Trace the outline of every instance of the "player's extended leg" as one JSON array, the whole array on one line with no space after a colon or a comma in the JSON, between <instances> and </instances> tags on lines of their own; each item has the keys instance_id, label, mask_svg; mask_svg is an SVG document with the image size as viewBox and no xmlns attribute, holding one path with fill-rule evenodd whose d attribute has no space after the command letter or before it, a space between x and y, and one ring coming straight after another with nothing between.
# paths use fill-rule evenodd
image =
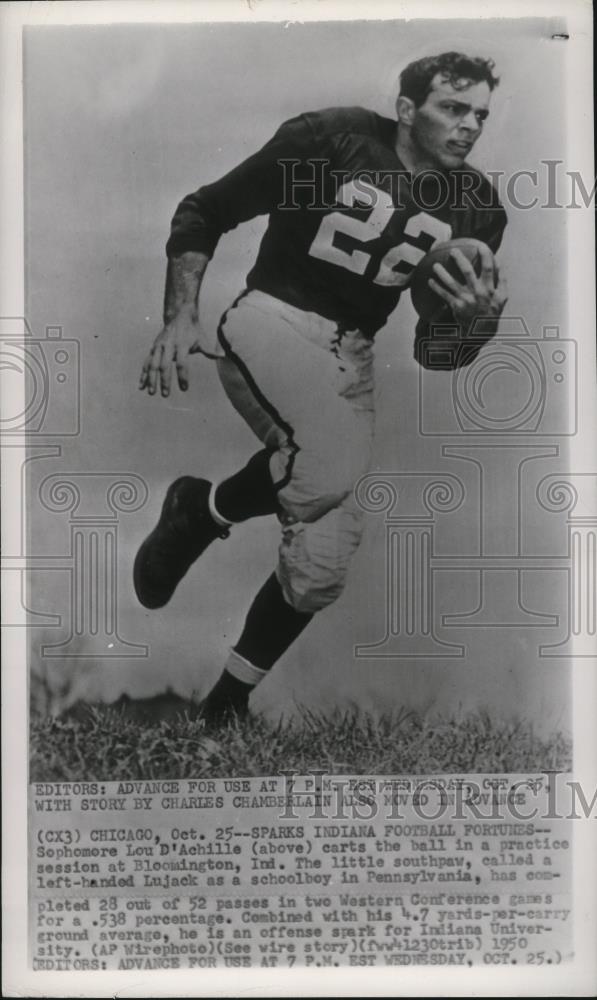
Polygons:
<instances>
[{"instance_id":1,"label":"player's extended leg","mask_svg":"<svg viewBox=\"0 0 597 1000\"><path fill-rule=\"evenodd\" d=\"M276 574L272 573L254 599L248 613L241 636L230 652L226 666L217 682L199 708L199 714L208 721L217 723L233 713L240 717L247 712L250 693L311 621L313 613L296 611L286 600Z\"/></svg>"},{"instance_id":2,"label":"player's extended leg","mask_svg":"<svg viewBox=\"0 0 597 1000\"><path fill-rule=\"evenodd\" d=\"M262 293L251 293L225 315L219 332L226 356L218 364L222 385L236 408L266 447L251 459L245 468L216 487L206 480L185 476L169 486L157 525L142 544L135 559L133 576L136 595L144 606L153 609L164 606L191 565L217 537L227 537L232 523L276 512L284 521L313 521L341 502L361 470L362 434L351 405L339 393L339 387L346 378L346 370L329 348L335 329L334 324L287 306Z\"/></svg>"}]
</instances>

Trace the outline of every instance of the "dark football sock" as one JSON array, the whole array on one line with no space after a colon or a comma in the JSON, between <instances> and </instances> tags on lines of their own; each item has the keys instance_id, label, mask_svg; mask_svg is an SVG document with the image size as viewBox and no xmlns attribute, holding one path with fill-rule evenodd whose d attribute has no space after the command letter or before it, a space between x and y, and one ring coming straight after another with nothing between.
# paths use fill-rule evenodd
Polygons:
<instances>
[{"instance_id":1,"label":"dark football sock","mask_svg":"<svg viewBox=\"0 0 597 1000\"><path fill-rule=\"evenodd\" d=\"M230 656L229 664L200 706L200 713L207 722L220 723L233 712L241 718L247 711L250 693L258 682L301 633L312 618L313 614L297 612L286 602L276 575L272 574L260 590L250 607L242 634ZM244 680L230 671L238 671Z\"/></svg>"},{"instance_id":2,"label":"dark football sock","mask_svg":"<svg viewBox=\"0 0 597 1000\"><path fill-rule=\"evenodd\" d=\"M279 503L276 489L272 481L269 465L272 450L264 449L252 457L244 468L218 485L215 491L214 501L217 512L225 519L231 522L241 522L253 517L281 513L282 509Z\"/></svg>"},{"instance_id":3,"label":"dark football sock","mask_svg":"<svg viewBox=\"0 0 597 1000\"><path fill-rule=\"evenodd\" d=\"M265 583L255 598L249 610L241 636L234 649L244 659L254 666L262 670L269 670L302 632L312 618L313 614L296 611L285 599L277 577L274 572Z\"/></svg>"}]
</instances>

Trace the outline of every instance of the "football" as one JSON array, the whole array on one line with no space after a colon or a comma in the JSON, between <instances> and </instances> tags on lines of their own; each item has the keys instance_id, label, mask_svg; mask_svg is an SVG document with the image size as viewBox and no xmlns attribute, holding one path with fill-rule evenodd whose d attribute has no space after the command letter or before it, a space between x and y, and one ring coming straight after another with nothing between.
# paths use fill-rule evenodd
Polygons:
<instances>
[{"instance_id":1,"label":"football","mask_svg":"<svg viewBox=\"0 0 597 1000\"><path fill-rule=\"evenodd\" d=\"M461 283L464 279L456 261L452 258L451 251L458 248L471 262L478 275L481 269L481 260L480 249L484 247L488 249L487 245L476 239L465 237L451 240L437 245L423 258L413 272L410 287L412 303L419 316L425 320L431 319L441 307L446 305L445 301L432 290L428 284L430 278L434 278L441 283L441 279L434 272L433 265L440 262L456 281ZM494 273L496 273L496 267L494 262Z\"/></svg>"}]
</instances>

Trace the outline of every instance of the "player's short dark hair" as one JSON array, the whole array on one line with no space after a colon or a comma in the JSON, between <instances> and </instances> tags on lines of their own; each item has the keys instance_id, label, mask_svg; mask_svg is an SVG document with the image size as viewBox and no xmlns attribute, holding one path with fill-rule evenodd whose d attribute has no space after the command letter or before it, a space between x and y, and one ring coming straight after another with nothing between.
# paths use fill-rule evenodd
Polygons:
<instances>
[{"instance_id":1,"label":"player's short dark hair","mask_svg":"<svg viewBox=\"0 0 597 1000\"><path fill-rule=\"evenodd\" d=\"M411 99L417 107L422 105L431 90L432 79L439 73L457 89L464 79L466 87L472 83L486 82L492 91L498 84L500 79L493 72L495 65L494 60L472 57L456 52L446 52L436 56L426 57L410 63L400 74L400 95Z\"/></svg>"}]
</instances>

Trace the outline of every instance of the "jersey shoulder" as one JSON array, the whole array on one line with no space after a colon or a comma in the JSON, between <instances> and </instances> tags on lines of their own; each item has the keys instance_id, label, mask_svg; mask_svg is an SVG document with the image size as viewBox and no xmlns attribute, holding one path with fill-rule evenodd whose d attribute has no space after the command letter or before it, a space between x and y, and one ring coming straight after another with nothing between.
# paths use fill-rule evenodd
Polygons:
<instances>
[{"instance_id":1,"label":"jersey shoulder","mask_svg":"<svg viewBox=\"0 0 597 1000\"><path fill-rule=\"evenodd\" d=\"M331 136L338 133L347 133L370 136L383 142L388 140L391 133L395 126L395 122L365 108L358 106L333 107L311 112L306 112L303 117L315 134L322 136Z\"/></svg>"}]
</instances>

